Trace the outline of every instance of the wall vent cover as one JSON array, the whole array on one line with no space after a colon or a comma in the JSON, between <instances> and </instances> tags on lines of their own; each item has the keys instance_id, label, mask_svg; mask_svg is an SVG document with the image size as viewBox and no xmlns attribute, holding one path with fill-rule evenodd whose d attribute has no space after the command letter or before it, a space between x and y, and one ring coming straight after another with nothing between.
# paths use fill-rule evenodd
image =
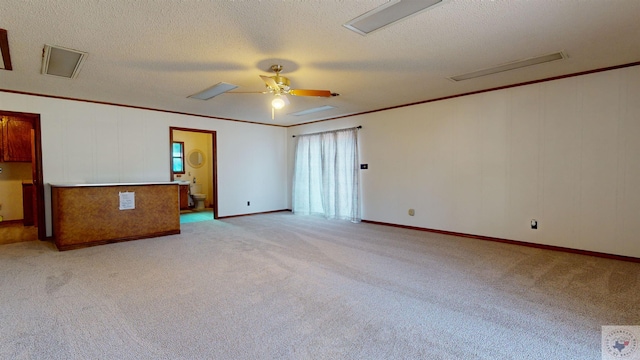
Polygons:
<instances>
[{"instance_id":1,"label":"wall vent cover","mask_svg":"<svg viewBox=\"0 0 640 360\"><path fill-rule=\"evenodd\" d=\"M43 51L42 70L42 74L50 75L69 78L76 78L88 53L71 49L49 45L45 45Z\"/></svg>"}]
</instances>

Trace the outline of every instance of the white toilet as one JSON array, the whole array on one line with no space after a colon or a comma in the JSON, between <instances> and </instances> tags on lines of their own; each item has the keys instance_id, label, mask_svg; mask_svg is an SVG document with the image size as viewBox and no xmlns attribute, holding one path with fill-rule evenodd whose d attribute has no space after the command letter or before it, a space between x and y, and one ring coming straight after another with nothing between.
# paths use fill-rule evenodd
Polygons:
<instances>
[{"instance_id":1,"label":"white toilet","mask_svg":"<svg viewBox=\"0 0 640 360\"><path fill-rule=\"evenodd\" d=\"M192 184L191 187L191 196L193 200L195 205L194 210L204 210L205 208L205 204L206 194L202 194L202 185L200 184Z\"/></svg>"}]
</instances>

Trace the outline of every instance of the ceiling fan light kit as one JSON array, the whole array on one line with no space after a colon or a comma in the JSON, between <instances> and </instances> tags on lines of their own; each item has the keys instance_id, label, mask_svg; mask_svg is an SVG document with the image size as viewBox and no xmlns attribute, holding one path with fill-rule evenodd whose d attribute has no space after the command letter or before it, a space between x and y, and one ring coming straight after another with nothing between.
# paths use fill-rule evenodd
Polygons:
<instances>
[{"instance_id":1,"label":"ceiling fan light kit","mask_svg":"<svg viewBox=\"0 0 640 360\"><path fill-rule=\"evenodd\" d=\"M294 89L290 87L291 81L286 77L279 74L283 69L283 65L274 64L269 69L276 74L271 76L260 75L267 89L266 91L230 91L239 87L238 85L222 82L200 92L187 97L196 99L207 100L227 92L233 94L246 94L250 93L257 94L272 94L274 97L271 102L271 116L273 120L275 116L275 110L280 110L291 103L286 95L312 97L326 97L324 98L339 96L339 94L326 90ZM301 111L297 116L335 108L331 106L322 106L317 108Z\"/></svg>"},{"instance_id":2,"label":"ceiling fan light kit","mask_svg":"<svg viewBox=\"0 0 640 360\"><path fill-rule=\"evenodd\" d=\"M361 35L366 35L414 15L416 15L431 8L436 5L440 4L443 0L393 0L372 10L367 12L344 24L343 26Z\"/></svg>"},{"instance_id":3,"label":"ceiling fan light kit","mask_svg":"<svg viewBox=\"0 0 640 360\"><path fill-rule=\"evenodd\" d=\"M272 101L272 107L276 109L281 109L285 106L285 102L278 94Z\"/></svg>"},{"instance_id":4,"label":"ceiling fan light kit","mask_svg":"<svg viewBox=\"0 0 640 360\"><path fill-rule=\"evenodd\" d=\"M290 103L286 95L316 97L326 97L339 96L339 94L326 90L293 89L290 86L290 80L286 77L279 74L283 69L283 65L275 64L270 67L271 71L275 72L275 75L271 76L259 75L264 82L268 90L264 92L247 92L251 93L273 94L274 98L271 103L272 107L272 119L274 115L273 109L281 109ZM234 93L244 93L242 92L231 92Z\"/></svg>"}]
</instances>

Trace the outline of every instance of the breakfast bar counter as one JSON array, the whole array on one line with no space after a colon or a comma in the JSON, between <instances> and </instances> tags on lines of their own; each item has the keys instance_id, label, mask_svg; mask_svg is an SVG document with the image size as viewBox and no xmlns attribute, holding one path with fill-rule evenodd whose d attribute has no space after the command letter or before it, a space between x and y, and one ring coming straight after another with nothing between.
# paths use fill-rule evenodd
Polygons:
<instances>
[{"instance_id":1,"label":"breakfast bar counter","mask_svg":"<svg viewBox=\"0 0 640 360\"><path fill-rule=\"evenodd\" d=\"M84 247L181 233L180 232L179 187L177 182L151 182L147 183L74 184L51 184L53 231L56 247L60 250L69 250Z\"/></svg>"}]
</instances>

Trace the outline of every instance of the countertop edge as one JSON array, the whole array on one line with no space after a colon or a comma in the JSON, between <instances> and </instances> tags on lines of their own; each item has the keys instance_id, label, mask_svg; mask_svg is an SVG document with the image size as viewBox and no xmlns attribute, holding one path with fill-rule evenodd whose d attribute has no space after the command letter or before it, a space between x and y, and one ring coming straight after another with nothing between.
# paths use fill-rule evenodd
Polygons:
<instances>
[{"instance_id":1,"label":"countertop edge","mask_svg":"<svg viewBox=\"0 0 640 360\"><path fill-rule=\"evenodd\" d=\"M48 183L52 187L102 187L125 186L135 186L158 185L180 185L180 182L140 182L136 183L88 183L84 184L72 183Z\"/></svg>"}]
</instances>

